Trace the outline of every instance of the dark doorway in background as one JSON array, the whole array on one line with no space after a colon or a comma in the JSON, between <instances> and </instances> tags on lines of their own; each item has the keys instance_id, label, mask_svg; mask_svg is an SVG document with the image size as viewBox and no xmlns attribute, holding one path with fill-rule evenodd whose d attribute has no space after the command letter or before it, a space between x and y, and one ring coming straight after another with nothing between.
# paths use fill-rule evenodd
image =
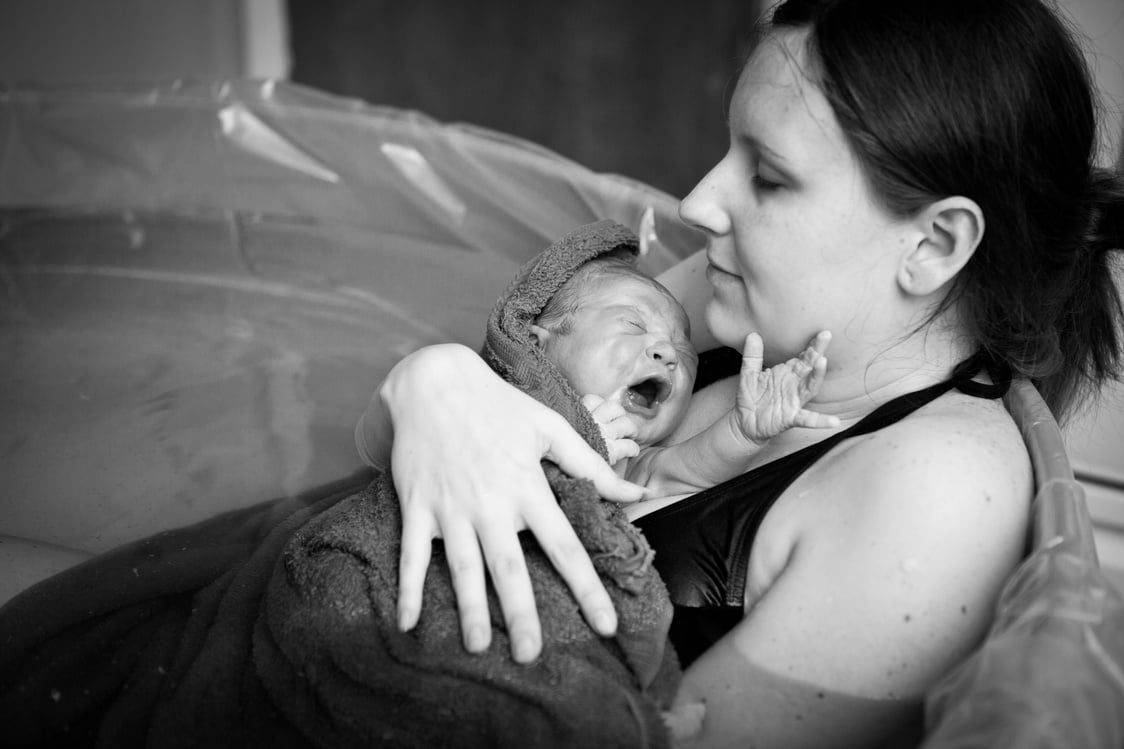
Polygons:
<instances>
[{"instance_id":1,"label":"dark doorway in background","mask_svg":"<svg viewBox=\"0 0 1124 749\"><path fill-rule=\"evenodd\" d=\"M294 81L372 103L419 110L441 121L471 123L531 140L597 171L623 174L682 197L721 156L726 149L725 105L762 4L751 0L707 0L672 2L628 0L494 0L487 2L436 0L288 0Z\"/></svg>"}]
</instances>

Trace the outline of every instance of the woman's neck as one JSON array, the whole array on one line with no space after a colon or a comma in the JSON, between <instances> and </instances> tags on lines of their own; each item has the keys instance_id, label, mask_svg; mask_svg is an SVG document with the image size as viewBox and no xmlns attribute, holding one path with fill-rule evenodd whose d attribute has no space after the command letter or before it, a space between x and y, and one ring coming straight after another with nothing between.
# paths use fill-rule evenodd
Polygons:
<instances>
[{"instance_id":1,"label":"woman's neck","mask_svg":"<svg viewBox=\"0 0 1124 749\"><path fill-rule=\"evenodd\" d=\"M973 353L973 347L960 336L942 334L934 326L893 344L865 345L851 341L841 341L837 335L828 352L828 371L820 390L808 407L823 413L838 416L843 422L853 422L863 417L879 406L901 395L919 390L949 378L954 367Z\"/></svg>"}]
</instances>

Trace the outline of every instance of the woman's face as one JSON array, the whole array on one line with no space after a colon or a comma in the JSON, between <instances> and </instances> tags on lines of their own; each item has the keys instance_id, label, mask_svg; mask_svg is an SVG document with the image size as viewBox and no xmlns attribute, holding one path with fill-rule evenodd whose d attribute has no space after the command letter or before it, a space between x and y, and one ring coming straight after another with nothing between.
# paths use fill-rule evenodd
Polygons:
<instances>
[{"instance_id":1,"label":"woman's face","mask_svg":"<svg viewBox=\"0 0 1124 749\"><path fill-rule=\"evenodd\" d=\"M580 395L593 394L620 402L638 431L634 439L642 446L655 443L667 436L681 420L689 403L697 367L697 357L690 343L686 314L673 298L646 279L619 276L599 279L582 292L580 307L573 313L571 330L560 335L536 327L545 352Z\"/></svg>"},{"instance_id":2,"label":"woman's face","mask_svg":"<svg viewBox=\"0 0 1124 749\"><path fill-rule=\"evenodd\" d=\"M719 342L740 349L748 332L760 332L766 344L766 365L796 355L819 330L833 331L833 362L844 356L849 341L884 341L888 322L900 333L900 311L892 308L898 259L908 240L905 221L894 218L877 204L827 101L816 84L802 73L808 69L804 31L778 30L765 37L742 72L730 105L728 152L683 201L679 210L684 220L707 233L708 279L714 290L706 312L707 324Z\"/></svg>"}]
</instances>

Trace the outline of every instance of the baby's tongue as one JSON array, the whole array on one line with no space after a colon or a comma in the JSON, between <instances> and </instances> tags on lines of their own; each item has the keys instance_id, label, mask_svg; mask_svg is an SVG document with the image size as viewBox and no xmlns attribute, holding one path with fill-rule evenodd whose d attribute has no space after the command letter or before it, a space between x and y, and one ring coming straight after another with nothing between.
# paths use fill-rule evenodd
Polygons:
<instances>
[{"instance_id":1,"label":"baby's tongue","mask_svg":"<svg viewBox=\"0 0 1124 749\"><path fill-rule=\"evenodd\" d=\"M651 399L646 391L629 386L626 386L619 391L617 398L626 411L633 412L645 412L651 409L652 405Z\"/></svg>"}]
</instances>

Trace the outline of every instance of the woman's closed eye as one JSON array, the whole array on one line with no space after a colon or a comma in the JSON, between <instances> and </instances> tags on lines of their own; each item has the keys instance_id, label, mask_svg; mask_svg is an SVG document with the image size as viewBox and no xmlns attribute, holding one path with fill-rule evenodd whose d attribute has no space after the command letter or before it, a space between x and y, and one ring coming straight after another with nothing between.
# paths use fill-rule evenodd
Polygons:
<instances>
[{"instance_id":1,"label":"woman's closed eye","mask_svg":"<svg viewBox=\"0 0 1124 749\"><path fill-rule=\"evenodd\" d=\"M752 179L752 183L755 189L764 192L769 192L777 190L783 187L783 184L758 173L753 175Z\"/></svg>"}]
</instances>

